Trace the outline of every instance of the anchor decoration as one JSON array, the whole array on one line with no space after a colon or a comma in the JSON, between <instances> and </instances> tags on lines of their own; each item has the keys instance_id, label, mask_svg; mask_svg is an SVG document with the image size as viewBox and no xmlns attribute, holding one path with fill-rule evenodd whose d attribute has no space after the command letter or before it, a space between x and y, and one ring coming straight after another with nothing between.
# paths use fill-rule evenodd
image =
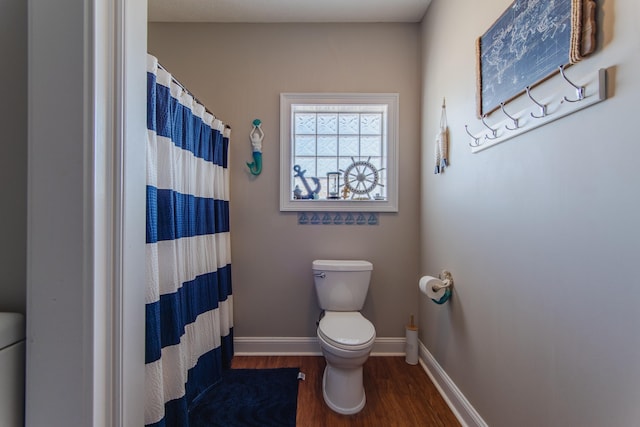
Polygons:
<instances>
[{"instance_id":1,"label":"anchor decoration","mask_svg":"<svg viewBox=\"0 0 640 427\"><path fill-rule=\"evenodd\" d=\"M298 187L296 192L295 197L302 199L317 199L321 188L320 180L316 177L312 177L310 178L315 186L315 189L312 189L304 175L306 172L306 170L301 170L301 167L298 165L294 165L293 169L295 173L294 178L300 178L307 192L304 196Z\"/></svg>"},{"instance_id":2,"label":"anchor decoration","mask_svg":"<svg viewBox=\"0 0 640 427\"><path fill-rule=\"evenodd\" d=\"M262 170L262 141L264 137L264 133L261 128L261 119L256 119L252 123L253 127L249 135L251 141L253 152L253 157L254 161L250 163L246 162L252 175L256 176L260 174Z\"/></svg>"}]
</instances>

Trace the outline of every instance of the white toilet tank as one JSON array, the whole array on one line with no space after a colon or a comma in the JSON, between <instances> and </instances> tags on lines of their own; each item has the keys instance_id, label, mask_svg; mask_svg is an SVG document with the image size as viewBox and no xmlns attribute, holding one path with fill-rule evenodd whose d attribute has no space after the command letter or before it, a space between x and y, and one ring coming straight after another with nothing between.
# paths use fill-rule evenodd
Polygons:
<instances>
[{"instance_id":1,"label":"white toilet tank","mask_svg":"<svg viewBox=\"0 0 640 427\"><path fill-rule=\"evenodd\" d=\"M319 303L321 309L332 311L360 311L364 304L368 291L373 264L362 260L315 260L312 264L315 288Z\"/></svg>"},{"instance_id":2,"label":"white toilet tank","mask_svg":"<svg viewBox=\"0 0 640 427\"><path fill-rule=\"evenodd\" d=\"M24 423L24 394L25 360L25 328L24 315L17 313L0 313L0 426L7 427L22 427Z\"/></svg>"}]
</instances>

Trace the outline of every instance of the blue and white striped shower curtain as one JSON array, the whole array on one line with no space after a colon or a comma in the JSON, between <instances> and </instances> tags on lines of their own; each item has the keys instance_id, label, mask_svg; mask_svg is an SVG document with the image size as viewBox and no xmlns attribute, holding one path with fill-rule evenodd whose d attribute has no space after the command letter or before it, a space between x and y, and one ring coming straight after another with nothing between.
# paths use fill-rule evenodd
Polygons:
<instances>
[{"instance_id":1,"label":"blue and white striped shower curtain","mask_svg":"<svg viewBox=\"0 0 640 427\"><path fill-rule=\"evenodd\" d=\"M227 163L230 130L210 114L172 79L171 75L159 66L156 58L148 54L147 63L148 128L147 149L147 228L146 233L147 287L146 296L145 425L170 427L189 426L188 411L198 397L219 380L223 369L229 366L233 352L233 304L231 280L229 217L229 187Z\"/></svg>"}]
</instances>

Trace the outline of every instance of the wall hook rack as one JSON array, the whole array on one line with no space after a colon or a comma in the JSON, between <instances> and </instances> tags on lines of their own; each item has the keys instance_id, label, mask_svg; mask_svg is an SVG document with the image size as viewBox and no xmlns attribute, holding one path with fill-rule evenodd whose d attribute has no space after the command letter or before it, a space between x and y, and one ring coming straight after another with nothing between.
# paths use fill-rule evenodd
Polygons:
<instances>
[{"instance_id":1,"label":"wall hook rack","mask_svg":"<svg viewBox=\"0 0 640 427\"><path fill-rule=\"evenodd\" d=\"M505 109L507 102L501 102L500 107L490 114L481 115L480 120L485 129L476 133L469 132L469 127L465 123L465 131L472 140L469 145L474 153L485 149L497 144L598 103L606 99L606 69L601 69L584 75L572 81L567 78L564 72L564 67L559 67L559 73L536 86L536 98L531 94L531 87L527 86L521 95L508 102L509 113ZM577 99L568 98L574 90L577 95ZM577 80L580 84L573 83Z\"/></svg>"}]
</instances>

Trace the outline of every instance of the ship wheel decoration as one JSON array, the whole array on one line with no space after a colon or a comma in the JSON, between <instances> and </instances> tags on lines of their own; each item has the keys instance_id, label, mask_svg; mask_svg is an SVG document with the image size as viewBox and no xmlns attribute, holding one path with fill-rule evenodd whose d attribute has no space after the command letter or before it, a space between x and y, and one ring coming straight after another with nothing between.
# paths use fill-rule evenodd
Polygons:
<instances>
[{"instance_id":1,"label":"ship wheel decoration","mask_svg":"<svg viewBox=\"0 0 640 427\"><path fill-rule=\"evenodd\" d=\"M371 192L378 186L383 186L379 181L379 170L371 163L369 157L366 161L362 160L356 161L352 158L353 163L344 170L344 185L352 194L352 199L356 194L361 196L365 195L371 200Z\"/></svg>"}]
</instances>

